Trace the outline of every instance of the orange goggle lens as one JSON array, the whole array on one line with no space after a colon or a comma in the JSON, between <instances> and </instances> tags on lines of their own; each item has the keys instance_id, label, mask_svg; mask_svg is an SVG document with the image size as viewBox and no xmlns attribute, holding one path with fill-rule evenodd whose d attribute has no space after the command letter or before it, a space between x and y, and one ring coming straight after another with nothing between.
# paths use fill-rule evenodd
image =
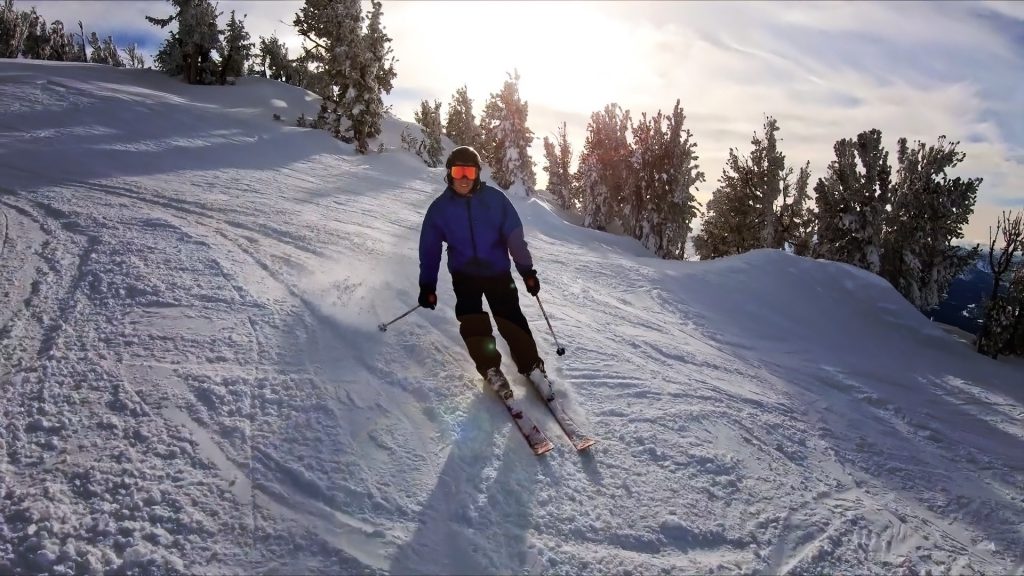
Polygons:
<instances>
[{"instance_id":1,"label":"orange goggle lens","mask_svg":"<svg viewBox=\"0 0 1024 576\"><path fill-rule=\"evenodd\" d=\"M472 180L476 180L478 173L476 166L451 166L450 173L452 179L459 179L466 178Z\"/></svg>"}]
</instances>

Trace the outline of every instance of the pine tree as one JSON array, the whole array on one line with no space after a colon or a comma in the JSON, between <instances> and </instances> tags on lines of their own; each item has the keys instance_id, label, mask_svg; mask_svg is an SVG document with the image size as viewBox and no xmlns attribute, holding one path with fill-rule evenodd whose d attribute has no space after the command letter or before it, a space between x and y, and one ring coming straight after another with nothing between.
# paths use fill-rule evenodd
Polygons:
<instances>
[{"instance_id":1,"label":"pine tree","mask_svg":"<svg viewBox=\"0 0 1024 576\"><path fill-rule=\"evenodd\" d=\"M684 128L685 115L677 98L672 114L668 117L667 152L665 159L664 185L653 199L650 245L660 257L668 259L684 259L687 239L692 230L692 222L699 212L699 203L692 191L697 189L697 184L705 181L705 175L699 168L695 142L689 129Z\"/></svg>"},{"instance_id":2,"label":"pine tree","mask_svg":"<svg viewBox=\"0 0 1024 576\"><path fill-rule=\"evenodd\" d=\"M288 57L288 48L273 34L270 38L260 36L259 47L256 58L257 63L256 67L258 75L293 85L299 85L294 82L293 66Z\"/></svg>"},{"instance_id":3,"label":"pine tree","mask_svg":"<svg viewBox=\"0 0 1024 576\"><path fill-rule=\"evenodd\" d=\"M807 205L810 198L807 189L810 175L808 166L803 167L794 184L792 167L787 167L785 156L779 148L777 134L780 130L776 118L766 117L763 137L755 133L751 140L752 149L749 158L739 156L732 150L718 188L708 206L708 212L700 235L695 238L695 246L702 259L733 255L760 248L782 249L789 245L801 244L800 251L808 252L814 224L807 221L814 215Z\"/></svg>"},{"instance_id":4,"label":"pine tree","mask_svg":"<svg viewBox=\"0 0 1024 576\"><path fill-rule=\"evenodd\" d=\"M91 32L88 40L90 48L89 62L97 64L107 64L105 57L106 57L99 38L96 32Z\"/></svg>"},{"instance_id":5,"label":"pine tree","mask_svg":"<svg viewBox=\"0 0 1024 576\"><path fill-rule=\"evenodd\" d=\"M719 186L712 192L712 197L707 204L701 232L694 237L694 247L699 259L705 260L744 253L758 247L761 229L758 225L759 212L751 199L757 184L757 170L746 157L739 156L734 148L730 148L728 158L719 180Z\"/></svg>"},{"instance_id":6,"label":"pine tree","mask_svg":"<svg viewBox=\"0 0 1024 576\"><path fill-rule=\"evenodd\" d=\"M0 10L0 58L17 58L22 50L25 38L28 32L28 18L14 9L13 0L5 0Z\"/></svg>"},{"instance_id":7,"label":"pine tree","mask_svg":"<svg viewBox=\"0 0 1024 576\"><path fill-rule=\"evenodd\" d=\"M50 38L45 19L37 13L34 6L27 14L27 24L25 28L25 35L22 42L21 55L27 59L48 60L51 47Z\"/></svg>"},{"instance_id":8,"label":"pine tree","mask_svg":"<svg viewBox=\"0 0 1024 576\"><path fill-rule=\"evenodd\" d=\"M481 123L481 129L483 145L481 151L485 161L492 167L492 174L496 184L508 192L517 184L521 186L527 196L532 194L536 185L536 177L529 148L534 138L532 130L527 126L528 114L528 103L521 101L518 85L520 77L516 70L504 84L500 92L492 94L485 108Z\"/></svg>"},{"instance_id":9,"label":"pine tree","mask_svg":"<svg viewBox=\"0 0 1024 576\"><path fill-rule=\"evenodd\" d=\"M223 52L221 33L216 21L220 15L210 0L169 0L175 9L171 16L163 18L146 17L147 21L164 29L176 20L179 28L176 32L172 31L155 58L158 68L172 76L183 75L186 82L190 84L209 84L217 77L218 66L212 55L214 51Z\"/></svg>"},{"instance_id":10,"label":"pine tree","mask_svg":"<svg viewBox=\"0 0 1024 576\"><path fill-rule=\"evenodd\" d=\"M392 55L393 51L390 45L391 39L385 32L382 21L383 14L382 9L382 2L378 0L371 0L372 10L368 21L364 38L365 49L368 53L377 96L381 93L389 94L393 88L393 83L397 75L395 68L395 59ZM382 115L385 110L381 108ZM374 136L379 135L378 131Z\"/></svg>"},{"instance_id":11,"label":"pine tree","mask_svg":"<svg viewBox=\"0 0 1024 576\"><path fill-rule=\"evenodd\" d=\"M84 63L88 61L86 46L86 37L84 33L84 27L82 21L78 21L79 28L78 41L76 44L76 48L72 57L69 61L79 62Z\"/></svg>"},{"instance_id":12,"label":"pine tree","mask_svg":"<svg viewBox=\"0 0 1024 576\"><path fill-rule=\"evenodd\" d=\"M844 139L837 141L834 147L836 159L829 164L825 178L819 179L814 188L818 213L818 241L815 251L817 257L851 264L878 273L881 267L882 235L886 206L889 202L891 170L888 160L888 153L881 144L881 130L873 129L859 134L856 140Z\"/></svg>"},{"instance_id":13,"label":"pine tree","mask_svg":"<svg viewBox=\"0 0 1024 576\"><path fill-rule=\"evenodd\" d=\"M633 152L626 135L630 122L629 110L623 111L617 104L611 103L600 112L592 112L576 175L584 226L604 231L612 223L619 220L619 209L624 193L629 187L629 176Z\"/></svg>"},{"instance_id":14,"label":"pine tree","mask_svg":"<svg viewBox=\"0 0 1024 576\"><path fill-rule=\"evenodd\" d=\"M363 18L359 0L307 0L294 18L295 29L312 45L306 46L302 58L303 64L313 69L313 77L307 80L306 88L324 98L314 126L331 131L335 137L350 143L355 141L351 126L356 94L364 57L360 40L362 32Z\"/></svg>"},{"instance_id":15,"label":"pine tree","mask_svg":"<svg viewBox=\"0 0 1024 576\"><path fill-rule=\"evenodd\" d=\"M382 23L382 3L378 0L371 0L372 11L364 34L361 39L362 54L358 77L362 81L358 83L355 95L355 107L352 112L352 128L356 141L356 150L365 154L369 148L368 140L379 136L383 129L382 124L384 116L388 109L383 103L382 93L390 94L396 74L390 44L391 39L384 31Z\"/></svg>"},{"instance_id":16,"label":"pine tree","mask_svg":"<svg viewBox=\"0 0 1024 576\"><path fill-rule=\"evenodd\" d=\"M564 209L576 208L572 206L573 195L573 179L571 171L572 149L567 137L567 126L565 121L558 129L555 143L551 141L545 136L543 140L545 155L545 165L543 169L548 175L547 191L554 197L558 205Z\"/></svg>"},{"instance_id":17,"label":"pine tree","mask_svg":"<svg viewBox=\"0 0 1024 576\"><path fill-rule=\"evenodd\" d=\"M1007 331L1007 340L1003 348L1003 353L1009 355L1024 356L1024 264L1019 263L1011 278L1007 292L1007 300L1015 311L1013 318Z\"/></svg>"},{"instance_id":18,"label":"pine tree","mask_svg":"<svg viewBox=\"0 0 1024 576\"><path fill-rule=\"evenodd\" d=\"M236 18L235 10L232 10L227 26L223 43L224 47L224 53L220 63L219 84L225 85L228 77L239 77L243 75L247 64L251 58L255 45L250 40L250 35L244 25L244 18L240 20Z\"/></svg>"},{"instance_id":19,"label":"pine tree","mask_svg":"<svg viewBox=\"0 0 1024 576\"><path fill-rule=\"evenodd\" d=\"M774 246L790 246L794 253L801 256L810 256L813 245L813 241L816 234L816 212L810 204L809 183L811 175L809 160L798 172L795 184L791 187L788 177L784 182L782 194L783 198L778 215L777 237Z\"/></svg>"},{"instance_id":20,"label":"pine tree","mask_svg":"<svg viewBox=\"0 0 1024 576\"><path fill-rule=\"evenodd\" d=\"M416 152L425 162L429 167L437 167L444 163L444 152L441 141L442 132L440 116L441 102L436 99L432 106L427 100L422 100L420 110L414 113L414 121L422 127L423 140L419 140Z\"/></svg>"},{"instance_id":21,"label":"pine tree","mask_svg":"<svg viewBox=\"0 0 1024 576\"><path fill-rule=\"evenodd\" d=\"M145 68L145 57L139 52L137 43L133 43L122 50L125 56L127 68Z\"/></svg>"},{"instance_id":22,"label":"pine tree","mask_svg":"<svg viewBox=\"0 0 1024 576\"><path fill-rule=\"evenodd\" d=\"M107 65L122 68L126 66L120 55L119 50L110 35L102 41L101 48L104 54Z\"/></svg>"},{"instance_id":23,"label":"pine tree","mask_svg":"<svg viewBox=\"0 0 1024 576\"><path fill-rule=\"evenodd\" d=\"M1015 344L1018 326L1021 319L1020 307L1024 304L1017 296L1024 292L1024 279L1020 278L1024 265L1017 258L1018 251L1024 255L1024 211L1017 213L1015 217L1012 212L1004 212L997 222L994 234L990 231L988 254L988 262L993 278L993 286L985 307L984 319L976 343L977 352L996 358L1006 349L1007 345ZM1003 281L1008 275L1011 279L1011 290L1003 291ZM1001 250L996 250L997 241L1001 238L1002 242Z\"/></svg>"},{"instance_id":24,"label":"pine tree","mask_svg":"<svg viewBox=\"0 0 1024 576\"><path fill-rule=\"evenodd\" d=\"M655 116L648 121L646 113L642 113L639 122L631 124L633 154L631 160L633 174L629 188L622 197L619 207L621 224L626 232L639 240L647 249L652 249L652 228L654 217L652 208L655 198L663 197L664 175L666 167L666 135L663 128L664 117L660 110ZM660 245L660 238L654 243Z\"/></svg>"},{"instance_id":25,"label":"pine tree","mask_svg":"<svg viewBox=\"0 0 1024 576\"><path fill-rule=\"evenodd\" d=\"M981 179L949 179L946 172L964 160L965 154L956 150L957 143L946 144L945 137L940 137L936 147L917 142L913 148L908 147L906 137L899 140L897 157L899 166L890 199L891 210L886 216L881 274L905 297L922 311L939 305L953 279L978 258L978 251L962 251L951 242L963 236L962 231L972 213Z\"/></svg>"},{"instance_id":26,"label":"pine tree","mask_svg":"<svg viewBox=\"0 0 1024 576\"><path fill-rule=\"evenodd\" d=\"M779 128L776 118L768 117L764 125L765 139L762 145L755 136L755 151L752 156L759 164L759 184L754 197L755 205L760 212L758 222L761 232L760 248L783 248L783 239L779 232L780 224L776 211L776 205L783 193L784 184L789 182L792 175L792 168L787 169L784 156L778 148L777 135Z\"/></svg>"},{"instance_id":27,"label":"pine tree","mask_svg":"<svg viewBox=\"0 0 1024 576\"><path fill-rule=\"evenodd\" d=\"M480 133L473 111L473 101L469 98L467 86L463 86L457 90L448 108L444 131L446 136L459 146L470 146L475 148L479 147Z\"/></svg>"},{"instance_id":28,"label":"pine tree","mask_svg":"<svg viewBox=\"0 0 1024 576\"><path fill-rule=\"evenodd\" d=\"M89 36L89 42L91 49L89 60L92 63L108 65L116 67L126 67L111 36L109 36L101 41L94 31Z\"/></svg>"},{"instance_id":29,"label":"pine tree","mask_svg":"<svg viewBox=\"0 0 1024 576\"><path fill-rule=\"evenodd\" d=\"M61 20L56 20L51 23L48 34L50 43L50 50L48 56L48 60L55 61L75 61L77 54L77 50L76 41L72 33L67 33Z\"/></svg>"},{"instance_id":30,"label":"pine tree","mask_svg":"<svg viewBox=\"0 0 1024 576\"><path fill-rule=\"evenodd\" d=\"M154 57L154 63L157 69L171 76L184 76L185 72L184 57L181 50L181 42L176 31L171 31L168 38L162 45L160 49Z\"/></svg>"},{"instance_id":31,"label":"pine tree","mask_svg":"<svg viewBox=\"0 0 1024 576\"><path fill-rule=\"evenodd\" d=\"M382 101L381 93L390 93L395 76L389 38L381 26L382 6L378 0L371 1L373 9L366 32L363 32L363 18L360 0L307 0L294 20L299 33L310 42L300 60L302 64L314 68L311 75L302 84L325 99L316 125L329 129L336 138L355 144L358 151L365 154L369 148L368 140L381 134L383 117L387 110Z\"/></svg>"}]
</instances>

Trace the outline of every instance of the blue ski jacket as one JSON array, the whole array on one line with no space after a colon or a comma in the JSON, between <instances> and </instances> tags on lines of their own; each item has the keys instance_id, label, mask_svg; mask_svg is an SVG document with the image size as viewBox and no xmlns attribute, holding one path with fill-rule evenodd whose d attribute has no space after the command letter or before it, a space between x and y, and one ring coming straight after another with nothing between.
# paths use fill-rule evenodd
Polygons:
<instances>
[{"instance_id":1,"label":"blue ski jacket","mask_svg":"<svg viewBox=\"0 0 1024 576\"><path fill-rule=\"evenodd\" d=\"M503 275L511 270L510 256L520 274L525 274L534 267L524 236L521 219L508 197L502 191L483 183L476 191L465 197L459 195L449 186L427 209L422 225L419 245L420 271L419 281L421 286L436 288L443 243L447 243L447 259L449 273L488 277Z\"/></svg>"}]
</instances>

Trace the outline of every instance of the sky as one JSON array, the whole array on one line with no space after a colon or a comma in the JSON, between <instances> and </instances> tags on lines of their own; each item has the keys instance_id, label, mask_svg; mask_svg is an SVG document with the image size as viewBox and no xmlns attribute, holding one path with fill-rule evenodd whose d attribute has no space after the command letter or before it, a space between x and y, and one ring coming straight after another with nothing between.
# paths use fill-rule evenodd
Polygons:
<instances>
[{"instance_id":1,"label":"sky","mask_svg":"<svg viewBox=\"0 0 1024 576\"><path fill-rule=\"evenodd\" d=\"M442 173L399 145L408 122L388 117L366 156L327 134L271 119L315 113L319 102L299 88L261 78L242 78L237 86L189 86L160 72L71 63L5 60L0 61L0 440L0 573L95 574L645 574L1021 574L1024 569L1024 359L980 356L964 335L926 318L879 276L852 266L767 249L709 261L662 261L633 239L577 226L542 196L511 195L542 284L536 301L514 279L522 307L561 404L597 444L579 454L497 339L517 406L542 430L555 447L539 458L529 449L501 402L476 373L459 333L450 274L440 271L437 310L417 309L419 232ZM410 311L382 333L377 326Z\"/></svg>"},{"instance_id":2,"label":"sky","mask_svg":"<svg viewBox=\"0 0 1024 576\"><path fill-rule=\"evenodd\" d=\"M411 119L421 100L442 100L444 111L458 87L467 86L476 114L515 69L520 75L520 94L529 105L529 125L537 136L532 149L540 184L544 185L542 137L553 137L563 121L578 158L591 114L614 102L635 116L670 110L679 98L695 138L701 166L708 178L695 195L704 203L715 188L730 147L747 155L754 132L761 132L766 115L779 119L783 151L794 168L810 160L813 182L824 175L835 141L872 128L881 128L893 164L898 137L934 144L943 134L967 154L966 162L952 172L955 176L984 178L974 215L965 231L967 240L985 242L1001 211L1024 209L1024 64L1024 5L1012 2L555 2L416 2L384 2L384 22L398 61L396 87L385 100L399 117ZM166 34L142 20L144 15L167 15L169 3L118 1L114 2L40 2L41 10L75 23L79 17L102 33L156 47ZM301 1L223 1L220 9L246 15L246 24L254 38L275 33L296 53L302 44L290 25Z\"/></svg>"}]
</instances>

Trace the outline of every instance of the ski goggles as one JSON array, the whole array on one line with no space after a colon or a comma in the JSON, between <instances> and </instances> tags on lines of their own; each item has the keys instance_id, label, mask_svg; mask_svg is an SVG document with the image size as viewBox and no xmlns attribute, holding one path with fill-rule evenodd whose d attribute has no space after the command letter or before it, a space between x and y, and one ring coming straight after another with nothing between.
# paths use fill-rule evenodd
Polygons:
<instances>
[{"instance_id":1,"label":"ski goggles","mask_svg":"<svg viewBox=\"0 0 1024 576\"><path fill-rule=\"evenodd\" d=\"M465 166L457 165L450 168L450 174L453 179L459 179L466 178L474 181L478 175L478 169L474 166Z\"/></svg>"}]
</instances>

